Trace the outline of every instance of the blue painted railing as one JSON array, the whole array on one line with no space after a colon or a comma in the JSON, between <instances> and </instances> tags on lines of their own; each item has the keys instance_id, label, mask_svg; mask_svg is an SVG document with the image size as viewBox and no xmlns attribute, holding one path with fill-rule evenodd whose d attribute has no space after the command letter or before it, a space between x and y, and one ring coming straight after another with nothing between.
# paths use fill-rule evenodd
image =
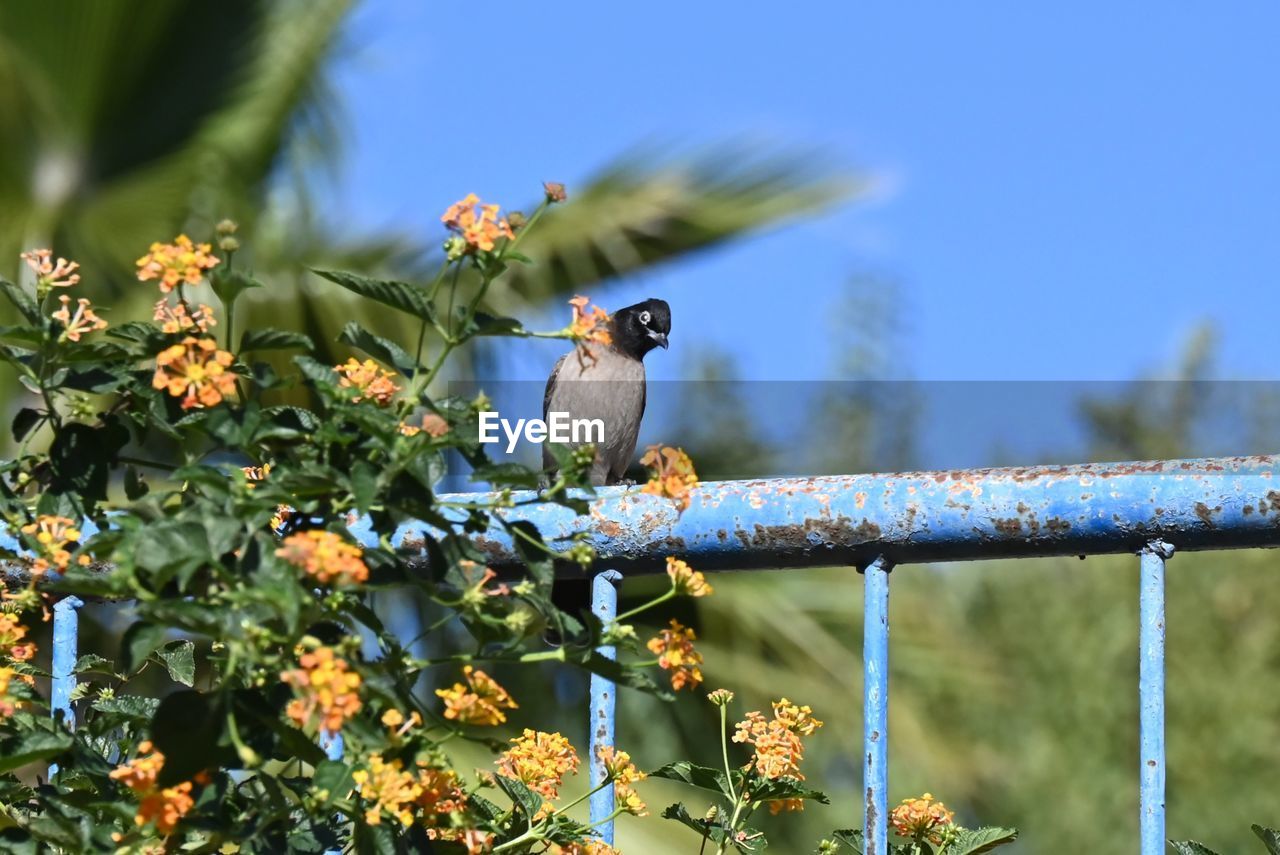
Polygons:
<instances>
[{"instance_id":1,"label":"blue painted railing","mask_svg":"<svg viewBox=\"0 0 1280 855\"><path fill-rule=\"evenodd\" d=\"M593 611L606 622L616 614L617 584L628 574L661 572L667 555L677 555L702 570L849 565L864 575L864 825L867 855L885 855L888 845L888 606L891 570L900 564L992 558L1127 553L1140 555L1139 699L1140 703L1140 854L1156 855L1165 849L1164 652L1165 564L1175 551L1279 546L1280 534L1280 456L952 471L705 483L694 494L691 506L680 514L669 501L620 487L601 489L584 518L561 506L540 504L503 511L508 519L534 522L549 542L567 544L576 532L587 532L606 570L593 579ZM76 604L67 599L54 609L53 712L70 716L75 654ZM594 749L614 743L615 685L597 676L591 683L589 734L593 781L602 780ZM520 560L508 537L496 526L474 540L493 568L518 572ZM589 805L593 823L604 819L614 808L608 787ZM397 531L396 544L411 549L427 528L410 524ZM352 532L371 546L377 541L364 525ZM341 756L341 740L326 743L329 756ZM602 837L612 841L612 824L597 826Z\"/></svg>"}]
</instances>

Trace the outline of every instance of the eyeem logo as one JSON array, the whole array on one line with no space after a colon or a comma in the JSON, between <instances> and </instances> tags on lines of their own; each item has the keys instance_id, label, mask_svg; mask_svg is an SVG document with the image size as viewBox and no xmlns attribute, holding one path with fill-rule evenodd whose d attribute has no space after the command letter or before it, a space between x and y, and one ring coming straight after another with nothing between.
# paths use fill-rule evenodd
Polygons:
<instances>
[{"instance_id":1,"label":"eyeem logo","mask_svg":"<svg viewBox=\"0 0 1280 855\"><path fill-rule=\"evenodd\" d=\"M502 418L499 413L492 411L483 411L479 414L478 431L478 441L483 444L500 443L499 428L507 440L506 453L512 453L522 435L527 441L540 444L544 442L581 444L586 443L604 443L604 423L602 419L573 419L567 412L549 412L547 420L537 419L517 419L513 425L510 420Z\"/></svg>"}]
</instances>

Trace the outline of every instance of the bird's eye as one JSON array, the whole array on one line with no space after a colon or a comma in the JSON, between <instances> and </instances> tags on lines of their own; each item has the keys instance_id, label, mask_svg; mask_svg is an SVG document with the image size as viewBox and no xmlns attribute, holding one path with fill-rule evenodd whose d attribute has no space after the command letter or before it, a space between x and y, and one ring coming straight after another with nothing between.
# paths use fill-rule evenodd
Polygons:
<instances>
[{"instance_id":1,"label":"bird's eye","mask_svg":"<svg viewBox=\"0 0 1280 855\"><path fill-rule=\"evenodd\" d=\"M640 322L644 325L648 325L651 320L651 316L650 312L646 311L642 311L639 316Z\"/></svg>"}]
</instances>

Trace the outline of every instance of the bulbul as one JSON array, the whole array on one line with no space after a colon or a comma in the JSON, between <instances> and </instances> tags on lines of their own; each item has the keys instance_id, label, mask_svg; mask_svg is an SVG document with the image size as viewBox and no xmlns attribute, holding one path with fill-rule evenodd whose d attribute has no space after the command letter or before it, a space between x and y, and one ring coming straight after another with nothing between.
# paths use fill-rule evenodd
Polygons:
<instances>
[{"instance_id":1,"label":"bulbul","mask_svg":"<svg viewBox=\"0 0 1280 855\"><path fill-rule=\"evenodd\" d=\"M567 413L570 419L599 419L603 424L603 442L596 442L596 455L590 474L590 484L598 486L620 483L632 460L646 403L646 380L643 359L647 353L657 347L667 348L671 319L670 307L665 301L652 298L616 311L610 320L610 345L589 342L581 346L587 353L572 351L558 359L546 384L543 415L547 421L550 413ZM549 449L544 445L543 454L544 467L553 477L556 463Z\"/></svg>"}]
</instances>

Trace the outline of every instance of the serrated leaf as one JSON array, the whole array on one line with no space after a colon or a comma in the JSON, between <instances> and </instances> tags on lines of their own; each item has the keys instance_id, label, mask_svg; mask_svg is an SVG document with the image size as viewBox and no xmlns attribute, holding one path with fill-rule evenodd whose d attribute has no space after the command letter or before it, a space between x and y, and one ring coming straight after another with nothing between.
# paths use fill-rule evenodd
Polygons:
<instances>
[{"instance_id":1,"label":"serrated leaf","mask_svg":"<svg viewBox=\"0 0 1280 855\"><path fill-rule=\"evenodd\" d=\"M423 291L416 286L403 282L377 279L340 271L313 269L316 274L355 293L396 309L423 320L431 320L435 314Z\"/></svg>"},{"instance_id":2,"label":"serrated leaf","mask_svg":"<svg viewBox=\"0 0 1280 855\"><path fill-rule=\"evenodd\" d=\"M15 739L4 740L0 753L0 773L6 773L32 762L51 759L71 749L74 740L70 733L63 731L33 730L21 734Z\"/></svg>"},{"instance_id":3,"label":"serrated leaf","mask_svg":"<svg viewBox=\"0 0 1280 855\"><path fill-rule=\"evenodd\" d=\"M473 318L474 334L489 336L515 336L520 337L527 336L528 332L520 321L516 318L495 316L482 312L477 312Z\"/></svg>"},{"instance_id":4,"label":"serrated leaf","mask_svg":"<svg viewBox=\"0 0 1280 855\"><path fill-rule=\"evenodd\" d=\"M500 775L494 775L496 783L512 800L530 820L541 811L543 803L542 797L531 790L521 781Z\"/></svg>"},{"instance_id":5,"label":"serrated leaf","mask_svg":"<svg viewBox=\"0 0 1280 855\"><path fill-rule=\"evenodd\" d=\"M73 673L77 674L86 673L96 673L114 676L115 673L113 663L103 657L96 654L86 654L79 657L73 669Z\"/></svg>"},{"instance_id":6,"label":"serrated leaf","mask_svg":"<svg viewBox=\"0 0 1280 855\"><path fill-rule=\"evenodd\" d=\"M23 289L4 278L0 276L0 290L19 311L28 322L34 324L39 324L42 320L39 308L34 298Z\"/></svg>"},{"instance_id":7,"label":"serrated leaf","mask_svg":"<svg viewBox=\"0 0 1280 855\"><path fill-rule=\"evenodd\" d=\"M293 360L305 377L313 382L336 386L339 379L335 370L331 367L319 362L311 357L303 356L296 356Z\"/></svg>"},{"instance_id":8,"label":"serrated leaf","mask_svg":"<svg viewBox=\"0 0 1280 855\"><path fill-rule=\"evenodd\" d=\"M1169 845L1180 855L1220 855L1216 851L1209 848L1198 842L1191 840L1185 841L1169 841Z\"/></svg>"},{"instance_id":9,"label":"serrated leaf","mask_svg":"<svg viewBox=\"0 0 1280 855\"><path fill-rule=\"evenodd\" d=\"M679 761L664 766L649 773L649 777L666 779L680 782L703 789L721 793L727 798L732 799L728 782L723 771L696 765L686 761Z\"/></svg>"},{"instance_id":10,"label":"serrated leaf","mask_svg":"<svg viewBox=\"0 0 1280 855\"><path fill-rule=\"evenodd\" d=\"M325 760L316 765L312 779L312 787L317 791L329 793L326 801L344 800L354 785L352 777L352 768L344 762L331 760Z\"/></svg>"},{"instance_id":11,"label":"serrated leaf","mask_svg":"<svg viewBox=\"0 0 1280 855\"><path fill-rule=\"evenodd\" d=\"M143 620L138 620L127 629L121 641L121 670L127 675L133 675L163 642L167 632L166 628Z\"/></svg>"},{"instance_id":12,"label":"serrated leaf","mask_svg":"<svg viewBox=\"0 0 1280 855\"><path fill-rule=\"evenodd\" d=\"M960 832L955 841L947 847L947 855L975 855L992 851L1000 846L1014 842L1018 836L1018 831L1012 828L990 827L985 827L974 830L966 829Z\"/></svg>"},{"instance_id":13,"label":"serrated leaf","mask_svg":"<svg viewBox=\"0 0 1280 855\"><path fill-rule=\"evenodd\" d=\"M344 327L339 335L338 340L358 348L370 356L394 367L404 376L411 377L416 373L417 367L416 361L397 343L368 331L355 321L350 321Z\"/></svg>"},{"instance_id":14,"label":"serrated leaf","mask_svg":"<svg viewBox=\"0 0 1280 855\"><path fill-rule=\"evenodd\" d=\"M156 651L155 655L164 666L173 680L189 687L194 685L195 674L194 651L194 643L186 638L168 643L161 649Z\"/></svg>"},{"instance_id":15,"label":"serrated leaf","mask_svg":"<svg viewBox=\"0 0 1280 855\"><path fill-rule=\"evenodd\" d=\"M212 288L224 305L228 305L234 302L244 291L254 288L263 287L262 283L242 271L219 268L210 273L209 281Z\"/></svg>"},{"instance_id":16,"label":"serrated leaf","mask_svg":"<svg viewBox=\"0 0 1280 855\"><path fill-rule=\"evenodd\" d=\"M1269 855L1280 855L1280 832L1275 829L1262 826L1258 824L1252 824L1251 829L1259 838L1264 844L1268 851Z\"/></svg>"},{"instance_id":17,"label":"serrated leaf","mask_svg":"<svg viewBox=\"0 0 1280 855\"><path fill-rule=\"evenodd\" d=\"M244 330L239 347L240 352L268 350L275 350L301 348L310 351L314 346L312 340L307 336L301 333L269 328Z\"/></svg>"}]
</instances>

